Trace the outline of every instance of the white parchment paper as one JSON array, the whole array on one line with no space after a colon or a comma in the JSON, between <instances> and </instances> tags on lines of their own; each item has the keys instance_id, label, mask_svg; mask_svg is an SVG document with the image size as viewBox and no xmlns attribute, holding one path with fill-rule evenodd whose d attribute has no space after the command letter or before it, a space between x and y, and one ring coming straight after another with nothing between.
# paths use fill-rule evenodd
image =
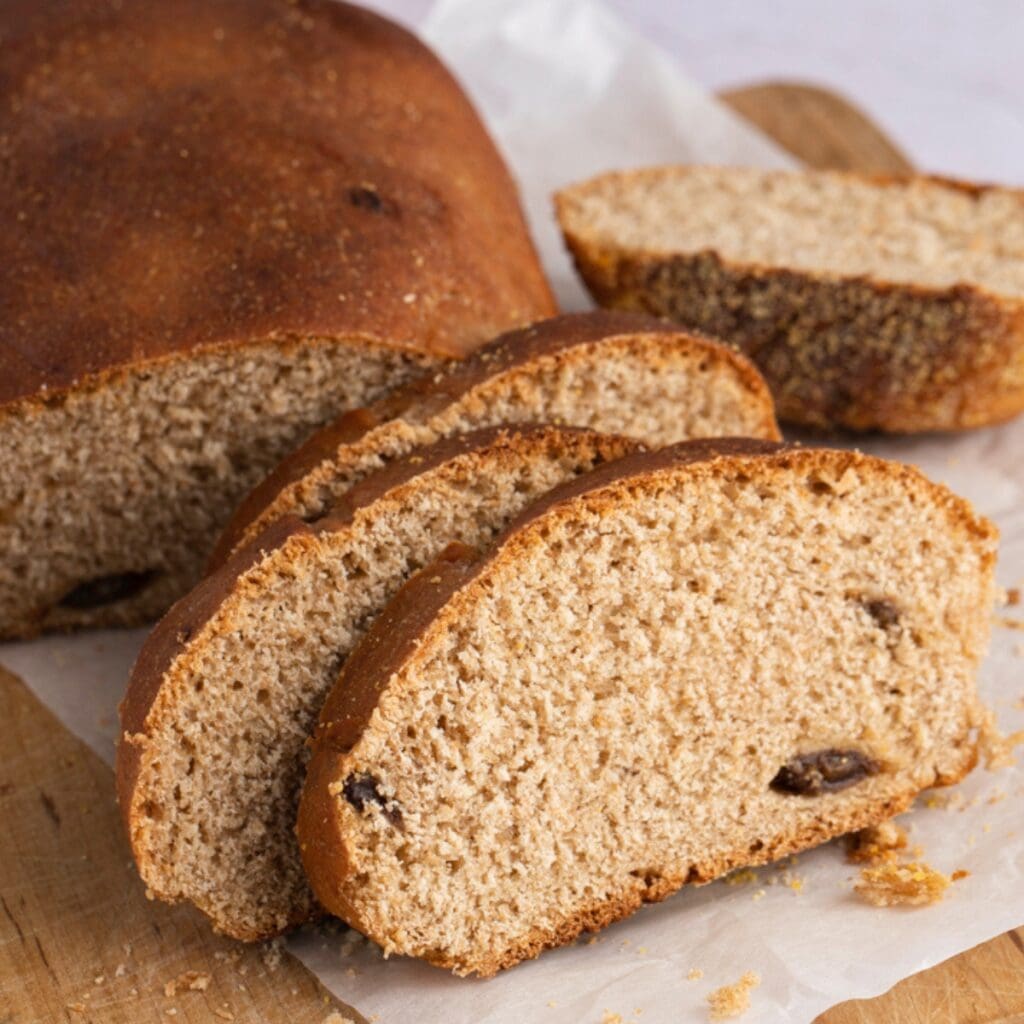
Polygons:
<instances>
[{"instance_id":1,"label":"white parchment paper","mask_svg":"<svg viewBox=\"0 0 1024 1024\"><path fill-rule=\"evenodd\" d=\"M755 873L757 878L690 889L605 931L485 982L456 979L415 961L384 961L376 949L342 928L311 928L289 939L288 945L340 998L384 1022L455 1024L464 1022L599 1021L608 1013L642 1024L707 1020L706 993L752 969L762 978L745 1021L808 1021L838 1001L881 993L901 978L1024 922L1024 765L993 774L980 769L951 794L923 801L902 820L936 869L970 871L941 904L913 910L871 908L853 897L851 868L835 843ZM422 28L471 91L518 176L541 253L565 309L589 304L571 271L550 215L550 194L556 187L605 169L653 163L694 161L782 166L790 162L771 143L688 82L671 60L589 0L441 0ZM0 661L20 676L66 725L110 763L116 731L115 707L145 631L82 634L0 646ZM1007 588L1024 582L1024 426L1021 422L957 437L864 441L865 450L916 464L970 499L1002 528L999 580ZM1024 632L997 625L980 683L1005 732L1024 728ZM1024 619L1024 607L999 614Z\"/></svg>"}]
</instances>

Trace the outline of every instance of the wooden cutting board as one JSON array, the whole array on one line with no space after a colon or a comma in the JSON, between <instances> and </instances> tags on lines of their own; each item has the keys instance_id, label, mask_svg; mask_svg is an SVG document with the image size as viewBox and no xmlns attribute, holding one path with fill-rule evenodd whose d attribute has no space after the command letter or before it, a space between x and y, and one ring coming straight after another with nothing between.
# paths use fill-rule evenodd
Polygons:
<instances>
[{"instance_id":1,"label":"wooden cutting board","mask_svg":"<svg viewBox=\"0 0 1024 1024\"><path fill-rule=\"evenodd\" d=\"M148 901L131 864L114 801L111 770L60 725L17 679L0 669L0 951L0 1024L64 1021L73 1024L194 1024L223 1021L239 1024L322 1024L332 1012L361 1024L364 1018L329 995L298 962L271 949L246 947L212 936L202 916L186 907L171 908ZM823 1024L1024 1024L1024 932L1021 928L908 979L878 999L844 1003L818 1018ZM808 165L888 173L911 169L908 161L866 116L836 95L801 84L769 83L722 94L726 102Z\"/></svg>"}]
</instances>

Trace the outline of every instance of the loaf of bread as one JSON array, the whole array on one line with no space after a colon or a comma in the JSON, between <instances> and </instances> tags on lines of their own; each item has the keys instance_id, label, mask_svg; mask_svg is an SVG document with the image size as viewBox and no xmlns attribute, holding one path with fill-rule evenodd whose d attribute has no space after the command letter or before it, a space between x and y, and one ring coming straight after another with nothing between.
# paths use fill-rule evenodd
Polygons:
<instances>
[{"instance_id":1,"label":"loaf of bread","mask_svg":"<svg viewBox=\"0 0 1024 1024\"><path fill-rule=\"evenodd\" d=\"M597 311L554 318L500 337L448 371L423 375L370 407L347 414L319 432L283 462L242 502L215 548L214 565L282 515L317 516L361 476L415 446L467 430L511 422L556 422L635 437L656 446L696 437L734 435L773 439L779 436L768 388L752 365L723 345L675 329L648 316Z\"/></svg>"},{"instance_id":2,"label":"loaf of bread","mask_svg":"<svg viewBox=\"0 0 1024 1024\"><path fill-rule=\"evenodd\" d=\"M650 311L732 342L756 362L772 389L781 419L813 427L906 432L959 429L1001 422L1024 410L1024 192L919 177L896 179L827 172L783 172L733 168L667 167L608 174L565 189L555 198L561 226L582 277L599 304Z\"/></svg>"},{"instance_id":3,"label":"loaf of bread","mask_svg":"<svg viewBox=\"0 0 1024 1024\"><path fill-rule=\"evenodd\" d=\"M925 787L956 781L972 768L984 712L976 699L974 673L988 640L997 531L956 496L907 467L847 451L799 449L746 440L693 442L621 459L562 486L532 505L483 555L459 548L415 577L395 598L348 660L322 711L299 813L298 834L307 875L322 904L393 953L411 954L459 972L486 975L618 918L689 883L705 882L737 866L759 864L894 816Z\"/></svg>"},{"instance_id":4,"label":"loaf of bread","mask_svg":"<svg viewBox=\"0 0 1024 1024\"><path fill-rule=\"evenodd\" d=\"M638 449L637 442L576 430L540 426L476 432L438 442L363 479L327 517L309 525L293 517L281 520L176 605L158 625L139 655L121 711L123 732L117 755L118 795L136 862L149 889L162 900L195 902L221 932L246 940L272 935L315 914L316 907L303 875L293 831L309 736L326 693L346 655L379 610L411 573L435 557L452 538L482 548L533 498L600 463Z\"/></svg>"},{"instance_id":5,"label":"loaf of bread","mask_svg":"<svg viewBox=\"0 0 1024 1024\"><path fill-rule=\"evenodd\" d=\"M465 96L437 59L408 32L370 12L328 0L77 0L11 0L0 6L0 309L0 637L23 636L48 628L138 623L155 616L194 581L231 509L277 460L342 409L363 405L423 368L466 353L499 332L554 312L507 170Z\"/></svg>"}]
</instances>

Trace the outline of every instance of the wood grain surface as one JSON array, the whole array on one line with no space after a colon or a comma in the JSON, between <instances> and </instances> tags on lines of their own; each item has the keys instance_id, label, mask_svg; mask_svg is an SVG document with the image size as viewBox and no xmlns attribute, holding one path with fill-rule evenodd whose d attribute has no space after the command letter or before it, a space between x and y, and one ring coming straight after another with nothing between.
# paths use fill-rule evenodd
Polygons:
<instances>
[{"instance_id":1,"label":"wood grain surface","mask_svg":"<svg viewBox=\"0 0 1024 1024\"><path fill-rule=\"evenodd\" d=\"M298 962L271 947L248 947L213 936L198 911L149 902L132 866L114 801L111 770L68 733L17 679L0 669L0 930L0 1024L51 1022L110 1024L233 1022L240 1024L322 1024L333 1013L362 1023L362 1016L332 998ZM1024 932L1021 928L905 980L880 998L843 1003L821 1016L816 1024L1024 1024ZM808 165L891 173L911 169L906 157L858 110L835 95L807 85L767 83L724 93L724 100Z\"/></svg>"}]
</instances>

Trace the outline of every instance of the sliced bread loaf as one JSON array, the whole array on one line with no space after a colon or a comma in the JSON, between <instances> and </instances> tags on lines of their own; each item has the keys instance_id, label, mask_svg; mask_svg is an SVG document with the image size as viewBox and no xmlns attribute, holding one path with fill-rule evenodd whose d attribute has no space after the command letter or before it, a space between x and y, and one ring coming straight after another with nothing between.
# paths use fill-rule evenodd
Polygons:
<instances>
[{"instance_id":1,"label":"sliced bread loaf","mask_svg":"<svg viewBox=\"0 0 1024 1024\"><path fill-rule=\"evenodd\" d=\"M1024 192L927 178L885 179L830 172L784 172L734 168L664 167L604 175L565 189L555 199L562 231L588 288L601 305L650 311L734 343L757 363L772 389L781 419L812 426L907 432L967 428L1006 420L1024 410Z\"/></svg>"},{"instance_id":2,"label":"sliced bread loaf","mask_svg":"<svg viewBox=\"0 0 1024 1024\"><path fill-rule=\"evenodd\" d=\"M468 100L439 60L409 32L369 11L329 0L8 0L0 5L0 460L0 637L27 635L43 629L140 623L156 617L197 579L214 541L236 503L285 454L342 410L366 404L423 369L464 354L497 333L554 313L554 304L530 242L510 175Z\"/></svg>"},{"instance_id":3,"label":"sliced bread loaf","mask_svg":"<svg viewBox=\"0 0 1024 1024\"><path fill-rule=\"evenodd\" d=\"M476 428L514 422L560 422L639 438L655 446L695 437L739 435L773 439L779 437L768 389L752 365L726 347L702 337L682 332L647 315L598 312L557 317L498 338L466 360L445 371L422 376L368 408L349 413L321 431L287 459L242 503L216 546L213 564L219 564L229 553L282 515L317 516L364 474L409 451L412 446Z\"/></svg>"},{"instance_id":4,"label":"sliced bread loaf","mask_svg":"<svg viewBox=\"0 0 1024 1024\"><path fill-rule=\"evenodd\" d=\"M210 917L218 930L245 940L272 935L315 914L315 904L303 876L293 830L309 735L324 697L345 657L378 611L412 572L433 558L453 538L481 548L534 497L604 461L637 450L637 442L577 430L538 426L477 432L444 440L363 479L327 517L312 524L285 518L174 606L153 632L138 658L121 711L123 732L117 759L118 793L136 862L149 889L165 901L191 900Z\"/></svg>"},{"instance_id":5,"label":"sliced bread loaf","mask_svg":"<svg viewBox=\"0 0 1024 1024\"><path fill-rule=\"evenodd\" d=\"M989 632L997 531L959 499L907 467L847 451L807 450L745 440L692 442L623 459L562 486L530 507L483 557L459 548L415 577L385 610L348 661L321 714L297 824L306 872L321 903L393 953L411 954L459 972L487 975L670 894L683 884L705 882L737 866L764 862L896 815L925 787L959 780L976 762L976 727L984 721L973 678Z\"/></svg>"}]
</instances>

